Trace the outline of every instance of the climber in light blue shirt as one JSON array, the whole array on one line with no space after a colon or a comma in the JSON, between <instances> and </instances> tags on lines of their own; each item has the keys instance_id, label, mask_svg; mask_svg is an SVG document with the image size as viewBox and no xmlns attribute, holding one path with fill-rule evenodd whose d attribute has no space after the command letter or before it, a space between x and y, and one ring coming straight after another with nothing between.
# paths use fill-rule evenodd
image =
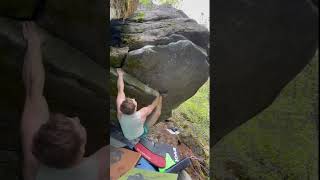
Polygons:
<instances>
[{"instance_id":1,"label":"climber in light blue shirt","mask_svg":"<svg viewBox=\"0 0 320 180\"><path fill-rule=\"evenodd\" d=\"M28 21L22 23L22 33L27 45L23 66L22 76L25 89L25 102L22 115L21 124L21 138L23 158L22 170L24 180L103 180L107 179L107 169L109 165L109 155L107 146L102 147L96 152L90 156L86 156L87 132L85 128L81 123L79 118L75 117L69 117L60 113L50 113L48 104L44 95L45 77L45 70L42 55L42 39L37 25L33 22Z\"/></svg>"},{"instance_id":2,"label":"climber in light blue shirt","mask_svg":"<svg viewBox=\"0 0 320 180\"><path fill-rule=\"evenodd\" d=\"M161 114L162 102L162 96L158 94L155 100L149 106L141 108L138 112L137 109L137 103L135 99L129 98L125 96L124 90L123 73L122 69L117 68L118 77L117 86L118 90L117 101L117 116L122 129L124 135L128 140L132 141L138 139L138 138L147 134L149 129L154 125L159 118Z\"/></svg>"}]
</instances>

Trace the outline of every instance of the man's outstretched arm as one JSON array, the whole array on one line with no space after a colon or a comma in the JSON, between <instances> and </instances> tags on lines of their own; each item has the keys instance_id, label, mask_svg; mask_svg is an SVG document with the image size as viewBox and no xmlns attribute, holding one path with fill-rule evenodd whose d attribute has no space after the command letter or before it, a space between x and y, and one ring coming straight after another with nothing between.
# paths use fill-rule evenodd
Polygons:
<instances>
[{"instance_id":1,"label":"man's outstretched arm","mask_svg":"<svg viewBox=\"0 0 320 180\"><path fill-rule=\"evenodd\" d=\"M141 118L144 122L146 119L153 111L159 103L160 97L159 93L156 98L154 100L149 106L145 107L144 107L139 110L141 117Z\"/></svg>"},{"instance_id":2,"label":"man's outstretched arm","mask_svg":"<svg viewBox=\"0 0 320 180\"><path fill-rule=\"evenodd\" d=\"M21 127L22 143L24 160L23 165L23 175L25 180L31 180L35 179L36 174L38 166L38 162L32 153L32 140L34 135L45 121L49 119L49 112L47 102L43 96L43 92L45 79L45 73L42 61L41 49L41 45L40 38L36 31L36 25L32 22L24 22L22 25L23 33L24 37L27 42L27 48L24 61L23 68L23 80L25 88L26 95L24 108L22 116Z\"/></svg>"},{"instance_id":3,"label":"man's outstretched arm","mask_svg":"<svg viewBox=\"0 0 320 180\"><path fill-rule=\"evenodd\" d=\"M121 115L122 114L120 110L120 107L122 103L125 100L126 96L125 98L124 88L123 73L122 69L118 68L117 71L118 76L117 85L118 91L116 103L117 103L117 116L119 120Z\"/></svg>"}]
</instances>

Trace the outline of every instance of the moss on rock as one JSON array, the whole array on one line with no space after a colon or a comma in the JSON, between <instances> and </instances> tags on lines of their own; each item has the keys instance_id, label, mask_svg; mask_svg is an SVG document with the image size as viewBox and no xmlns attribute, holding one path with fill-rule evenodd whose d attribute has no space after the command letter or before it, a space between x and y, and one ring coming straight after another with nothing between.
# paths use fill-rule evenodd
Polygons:
<instances>
[{"instance_id":1,"label":"moss on rock","mask_svg":"<svg viewBox=\"0 0 320 180\"><path fill-rule=\"evenodd\" d=\"M240 173L234 174L240 179L244 177L252 179L318 179L318 163L319 157L317 120L318 122L318 106L319 62L317 54L307 66L282 90L277 98L268 108L233 131L229 134L211 149L215 160L212 164L213 171L217 177L224 178L226 174L232 174L231 171ZM239 166L230 166L229 169L224 165L231 161L235 164Z\"/></svg>"},{"instance_id":2,"label":"moss on rock","mask_svg":"<svg viewBox=\"0 0 320 180\"><path fill-rule=\"evenodd\" d=\"M145 13L143 12L138 12L132 19L137 22L142 23L144 21Z\"/></svg>"},{"instance_id":3,"label":"moss on rock","mask_svg":"<svg viewBox=\"0 0 320 180\"><path fill-rule=\"evenodd\" d=\"M139 41L139 39L138 38L127 34L123 34L121 38L122 42L126 45L130 47L136 45Z\"/></svg>"},{"instance_id":4,"label":"moss on rock","mask_svg":"<svg viewBox=\"0 0 320 180\"><path fill-rule=\"evenodd\" d=\"M127 47L120 48L110 47L110 63L111 67L120 67L122 64L129 50L129 48Z\"/></svg>"}]
</instances>

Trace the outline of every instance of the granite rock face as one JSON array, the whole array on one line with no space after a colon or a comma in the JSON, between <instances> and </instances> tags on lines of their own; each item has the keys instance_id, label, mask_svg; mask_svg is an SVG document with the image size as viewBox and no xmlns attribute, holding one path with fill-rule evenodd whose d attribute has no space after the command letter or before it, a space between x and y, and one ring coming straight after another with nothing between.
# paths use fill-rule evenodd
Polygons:
<instances>
[{"instance_id":1,"label":"granite rock face","mask_svg":"<svg viewBox=\"0 0 320 180\"><path fill-rule=\"evenodd\" d=\"M208 51L209 43L209 33L207 28L200 25L194 20L188 17L181 11L171 7L165 6L158 6L154 5L149 7L140 6L134 14L130 17L123 23L116 24L111 28L118 30L122 37L121 41L132 50L138 49L144 46L149 45L164 45L178 40L187 39L191 41L195 44Z\"/></svg>"},{"instance_id":2,"label":"granite rock face","mask_svg":"<svg viewBox=\"0 0 320 180\"><path fill-rule=\"evenodd\" d=\"M277 96L282 88L300 72L313 57L318 46L318 8L313 5L311 1L303 0L297 0L293 1L285 0L255 1L248 0L244 1L227 1L219 0L215 2L215 6L220 8L215 8L215 26L216 34L214 54L216 79L214 83L216 88L215 101L216 107L214 125L211 130L216 134L212 137L214 144L231 131L257 114L270 105Z\"/></svg>"},{"instance_id":3,"label":"granite rock face","mask_svg":"<svg viewBox=\"0 0 320 180\"><path fill-rule=\"evenodd\" d=\"M175 42L167 44L169 45L147 46L140 49L129 52L123 66L123 69L149 86L159 91L167 92L167 95L163 102L162 114L166 114L171 115L171 110L175 108L183 102L194 95L201 85L207 81L209 74L208 64L206 60L207 54L189 40L183 40Z\"/></svg>"},{"instance_id":4,"label":"granite rock face","mask_svg":"<svg viewBox=\"0 0 320 180\"><path fill-rule=\"evenodd\" d=\"M46 0L37 19L38 24L42 27L47 30L54 35L64 40L72 46L80 51L85 54L97 63L106 68L107 65L105 51L106 53L106 31L107 27L106 18L107 14L105 9L107 4L105 0L81 0L81 2L74 0Z\"/></svg>"},{"instance_id":5,"label":"granite rock face","mask_svg":"<svg viewBox=\"0 0 320 180\"><path fill-rule=\"evenodd\" d=\"M112 60L111 64L114 68L121 66L127 74L135 78L147 87L151 88L155 91L162 91L167 92L167 96L163 102L162 114L160 121L165 119L171 116L171 111L189 98L193 96L200 87L207 81L209 74L209 68L207 51L209 40L209 33L207 29L186 16L183 12L171 7L151 5L147 7L140 5L133 15L124 20L111 20L111 30L112 34L111 51ZM133 93L133 90L126 89L125 94L130 97L134 97L140 105L138 108L150 104L155 97L147 98L149 93ZM110 94L110 99L115 99L116 94ZM116 83L113 89L111 84L112 92L116 90Z\"/></svg>"}]
</instances>

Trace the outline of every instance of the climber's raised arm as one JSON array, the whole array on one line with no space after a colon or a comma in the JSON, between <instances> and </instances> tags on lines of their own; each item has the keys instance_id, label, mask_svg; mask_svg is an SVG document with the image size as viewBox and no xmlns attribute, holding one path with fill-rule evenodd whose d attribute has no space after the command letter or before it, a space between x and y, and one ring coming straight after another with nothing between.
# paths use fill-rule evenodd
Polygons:
<instances>
[{"instance_id":1,"label":"climber's raised arm","mask_svg":"<svg viewBox=\"0 0 320 180\"><path fill-rule=\"evenodd\" d=\"M144 107L139 110L140 114L142 120L145 121L146 119L152 112L158 104L160 99L160 95L158 94L156 98L154 100L149 106L145 107Z\"/></svg>"},{"instance_id":2,"label":"climber's raised arm","mask_svg":"<svg viewBox=\"0 0 320 180\"><path fill-rule=\"evenodd\" d=\"M35 179L35 175L39 166L38 162L32 153L32 143L33 137L43 123L49 119L49 112L47 103L43 95L44 84L45 78L44 68L42 63L41 46L40 38L36 31L36 25L32 22L24 22L22 25L23 34L25 39L27 43L27 47L24 60L23 69L23 80L25 88L25 103L21 123L21 130L23 154L23 175L25 180L31 180Z\"/></svg>"},{"instance_id":3,"label":"climber's raised arm","mask_svg":"<svg viewBox=\"0 0 320 180\"><path fill-rule=\"evenodd\" d=\"M41 41L39 36L36 31L36 25L32 22L25 22L22 24L23 28L23 33L24 37L27 42L27 50L25 56L23 67L23 79L26 90L27 96L29 97L42 95L43 90L44 86L45 76L44 69L42 61L41 46Z\"/></svg>"},{"instance_id":4,"label":"climber's raised arm","mask_svg":"<svg viewBox=\"0 0 320 180\"><path fill-rule=\"evenodd\" d=\"M125 98L124 88L123 73L122 69L118 68L117 67L117 72L118 76L117 85L118 91L116 103L117 103L117 116L119 120L121 115L122 114L120 110L120 107L122 103L125 100L126 96Z\"/></svg>"}]
</instances>

